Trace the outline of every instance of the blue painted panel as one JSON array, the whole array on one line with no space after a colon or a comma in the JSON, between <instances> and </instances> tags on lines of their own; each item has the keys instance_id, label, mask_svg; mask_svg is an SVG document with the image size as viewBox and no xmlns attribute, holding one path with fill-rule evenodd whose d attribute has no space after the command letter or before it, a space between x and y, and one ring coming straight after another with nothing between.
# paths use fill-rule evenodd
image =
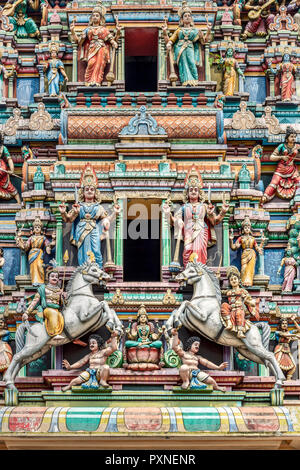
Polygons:
<instances>
[{"instance_id":1,"label":"blue painted panel","mask_svg":"<svg viewBox=\"0 0 300 470\"><path fill-rule=\"evenodd\" d=\"M34 102L34 94L39 93L39 78L20 78L18 79L17 80L17 94L18 104L21 106L27 106L32 103Z\"/></svg>"},{"instance_id":2,"label":"blue painted panel","mask_svg":"<svg viewBox=\"0 0 300 470\"><path fill-rule=\"evenodd\" d=\"M17 248L4 248L4 256L5 262L3 270L4 272L4 284L9 285L14 285L15 283L15 276L20 274L20 250Z\"/></svg>"},{"instance_id":3,"label":"blue painted panel","mask_svg":"<svg viewBox=\"0 0 300 470\"><path fill-rule=\"evenodd\" d=\"M266 249L264 250L265 258L265 274L269 276L270 276L270 284L282 284L284 277L283 278L284 268L282 270L280 276L277 275L277 271L280 265L282 259L284 255L284 249Z\"/></svg>"},{"instance_id":4,"label":"blue painted panel","mask_svg":"<svg viewBox=\"0 0 300 470\"><path fill-rule=\"evenodd\" d=\"M246 76L245 79L245 92L247 92L250 94L249 99L249 101L260 103L264 102L266 97L266 81L265 77L261 76L256 77L254 76Z\"/></svg>"}]
</instances>

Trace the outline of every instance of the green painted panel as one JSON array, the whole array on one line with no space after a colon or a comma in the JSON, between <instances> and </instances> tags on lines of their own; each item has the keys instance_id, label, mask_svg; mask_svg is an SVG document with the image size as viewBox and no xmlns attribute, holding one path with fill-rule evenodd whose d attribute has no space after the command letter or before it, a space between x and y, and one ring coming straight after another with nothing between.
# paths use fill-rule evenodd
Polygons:
<instances>
[{"instance_id":1,"label":"green painted panel","mask_svg":"<svg viewBox=\"0 0 300 470\"><path fill-rule=\"evenodd\" d=\"M204 431L218 431L220 427L221 423L220 416L217 409L209 407L190 408L181 408L184 426L186 430L191 432Z\"/></svg>"},{"instance_id":2,"label":"green painted panel","mask_svg":"<svg viewBox=\"0 0 300 470\"><path fill-rule=\"evenodd\" d=\"M81 431L94 432L98 429L104 408L82 408L72 408L67 411L66 420L66 425L69 431Z\"/></svg>"}]
</instances>

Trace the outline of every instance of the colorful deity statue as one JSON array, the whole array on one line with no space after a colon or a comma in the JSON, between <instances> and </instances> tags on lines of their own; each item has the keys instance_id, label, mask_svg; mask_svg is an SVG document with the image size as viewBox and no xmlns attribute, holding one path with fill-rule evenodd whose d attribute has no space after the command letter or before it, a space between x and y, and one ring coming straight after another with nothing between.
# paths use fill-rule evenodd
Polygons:
<instances>
[{"instance_id":1,"label":"colorful deity statue","mask_svg":"<svg viewBox=\"0 0 300 470\"><path fill-rule=\"evenodd\" d=\"M276 4L276 11L278 8L277 0L270 1L262 0L250 0L245 4L244 9L248 12L248 16L249 20L241 37L242 40L245 40L254 36L258 36L263 37L267 35L269 30L269 25L274 22L275 15L271 12L272 4Z\"/></svg>"},{"instance_id":2,"label":"colorful deity statue","mask_svg":"<svg viewBox=\"0 0 300 470\"><path fill-rule=\"evenodd\" d=\"M22 204L21 199L16 188L13 185L10 180L10 175L14 174L14 164L7 147L3 145L3 135L4 134L0 133L0 153L1 157L0 162L0 199L9 200L15 198L18 204Z\"/></svg>"},{"instance_id":3,"label":"colorful deity statue","mask_svg":"<svg viewBox=\"0 0 300 470\"><path fill-rule=\"evenodd\" d=\"M165 203L163 209L166 216L170 216L175 228L175 238L180 241L182 232L184 241L183 260L184 268L186 266L192 253L199 255L197 261L205 264L207 260L207 248L216 243L216 236L214 226L222 221L229 208L229 204L224 201L220 212L217 216L215 213L215 208L210 201L209 196L209 204L204 203L205 197L202 188L202 179L200 174L194 167L185 179L185 199L188 201L172 216L169 204Z\"/></svg>"},{"instance_id":4,"label":"colorful deity statue","mask_svg":"<svg viewBox=\"0 0 300 470\"><path fill-rule=\"evenodd\" d=\"M70 27L72 35L74 41L78 43L81 50L81 59L87 62L87 67L85 73L85 85L88 86L92 85L101 86L104 76L106 66L110 61L110 46L116 50L118 46L117 42L120 34L121 28L117 25L117 31L114 36L105 26L105 14L106 10L101 1L97 5L93 10L89 22L89 26L82 33L80 39L76 34L73 23ZM111 62L111 69L113 64Z\"/></svg>"},{"instance_id":5,"label":"colorful deity statue","mask_svg":"<svg viewBox=\"0 0 300 470\"><path fill-rule=\"evenodd\" d=\"M106 362L107 358L118 349L118 341L117 343L118 334L115 330L111 335L110 341L105 342L102 337L96 334L89 335L89 347L91 352L83 358L72 365L65 359L63 361L63 365L66 370L70 370L79 369L89 363L89 368L81 372L79 376L74 379L66 386L62 388L62 392L69 390L74 386L82 384L82 388L92 389L96 389L100 386L105 388L109 387L108 381L110 374L110 369Z\"/></svg>"},{"instance_id":6,"label":"colorful deity statue","mask_svg":"<svg viewBox=\"0 0 300 470\"><path fill-rule=\"evenodd\" d=\"M247 287L253 285L254 274L255 272L256 255L255 250L260 254L264 253L263 252L263 246L264 240L263 238L259 247L255 239L252 234L251 227L251 222L249 217L245 217L244 221L242 223L242 236L240 236L234 244L233 240L234 236L232 230L229 237L230 241L230 246L233 251L237 250L241 247L242 248L241 263L241 281L243 285Z\"/></svg>"},{"instance_id":7,"label":"colorful deity statue","mask_svg":"<svg viewBox=\"0 0 300 470\"><path fill-rule=\"evenodd\" d=\"M289 53L285 53L281 63L277 65L276 69L272 69L272 63L270 60L269 65L270 70L274 75L279 74L280 76L280 92L282 101L291 101L292 97L295 92L295 82L296 66L291 62Z\"/></svg>"},{"instance_id":8,"label":"colorful deity statue","mask_svg":"<svg viewBox=\"0 0 300 470\"><path fill-rule=\"evenodd\" d=\"M233 47L228 47L225 58L221 57L219 62L223 68L223 92L225 96L233 96L235 91L236 82L237 74L245 78L243 73L239 66L238 62L234 57L234 51Z\"/></svg>"},{"instance_id":9,"label":"colorful deity statue","mask_svg":"<svg viewBox=\"0 0 300 470\"><path fill-rule=\"evenodd\" d=\"M38 308L36 316L37 321L45 323L46 330L48 335L55 340L63 339L62 333L64 326L64 319L61 311L63 304L63 299L64 295L63 291L59 285L59 272L54 268L47 271L47 284L42 284L38 286L37 292L22 317L23 322L27 321L29 316L34 310Z\"/></svg>"},{"instance_id":10,"label":"colorful deity statue","mask_svg":"<svg viewBox=\"0 0 300 470\"><path fill-rule=\"evenodd\" d=\"M58 57L59 44L55 43L51 43L49 47L51 57L45 66L46 74L48 81L48 92L50 96L59 96L60 92L60 87L63 83L69 81L65 71L63 63Z\"/></svg>"},{"instance_id":11,"label":"colorful deity statue","mask_svg":"<svg viewBox=\"0 0 300 470\"><path fill-rule=\"evenodd\" d=\"M1 62L0 65L0 102L4 97L3 93L4 89L4 80L14 75L15 71L15 66L12 67L10 71L9 72Z\"/></svg>"},{"instance_id":12,"label":"colorful deity statue","mask_svg":"<svg viewBox=\"0 0 300 470\"><path fill-rule=\"evenodd\" d=\"M22 229L17 232L16 239L16 246L25 251L28 252L28 260L30 268L30 272L31 280L33 286L37 286L44 283L45 277L43 256L46 249L51 252L51 247L56 245L56 236L55 231L52 235L52 241L50 242L43 233L43 224L40 218L36 217L33 223L33 232L26 242L21 237L21 233Z\"/></svg>"},{"instance_id":13,"label":"colorful deity statue","mask_svg":"<svg viewBox=\"0 0 300 470\"><path fill-rule=\"evenodd\" d=\"M15 33L16 37L21 39L28 38L41 38L40 32L35 22L32 18L28 17L27 12L29 6L34 10L39 10L39 5L41 2L41 8L45 7L45 0L40 1L38 0L8 0L5 6L4 6L2 14L9 17L9 21L13 26Z\"/></svg>"},{"instance_id":14,"label":"colorful deity statue","mask_svg":"<svg viewBox=\"0 0 300 470\"><path fill-rule=\"evenodd\" d=\"M251 297L247 290L241 286L241 280L239 271L236 267L232 266L227 269L227 278L232 288L226 292L228 302L222 304L221 309L221 318L223 321L226 329L237 333L237 338L245 338L245 334L251 326L251 322L245 318L248 312L250 314L257 320L259 319L259 313L258 309L259 299L255 300Z\"/></svg>"},{"instance_id":15,"label":"colorful deity statue","mask_svg":"<svg viewBox=\"0 0 300 470\"><path fill-rule=\"evenodd\" d=\"M191 10L186 1L182 1L182 7L177 11L180 18L179 27L169 38L167 31L167 26L166 24L162 27L165 41L169 52L173 47L175 61L178 67L180 81L183 86L197 86L199 79L197 66L202 66L201 44L208 43L212 38L211 31L211 27L209 23L207 23L207 31L205 35L200 29L195 28ZM173 55L171 59L173 61Z\"/></svg>"},{"instance_id":16,"label":"colorful deity statue","mask_svg":"<svg viewBox=\"0 0 300 470\"><path fill-rule=\"evenodd\" d=\"M12 360L13 354L11 347L8 343L9 341L13 339L11 336L10 332L6 329L6 323L4 318L4 314L0 315L0 374L3 374L6 370L10 364Z\"/></svg>"},{"instance_id":17,"label":"colorful deity statue","mask_svg":"<svg viewBox=\"0 0 300 470\"><path fill-rule=\"evenodd\" d=\"M297 135L294 129L289 125L286 130L285 142L279 145L274 151L270 157L270 161L274 162L278 162L276 170L272 178L271 182L266 189L261 201L261 205L271 200L276 195L283 199L289 200L294 197L297 185L300 179L295 160L297 160L298 151L299 147L296 143L296 139Z\"/></svg>"},{"instance_id":18,"label":"colorful deity statue","mask_svg":"<svg viewBox=\"0 0 300 470\"><path fill-rule=\"evenodd\" d=\"M284 280L282 286L282 292L292 292L293 288L293 282L296 276L297 272L297 267L300 263L300 257L298 262L292 255L292 250L288 247L286 251L286 255L282 260L279 268L277 272L278 276L279 275L283 266L284 266Z\"/></svg>"},{"instance_id":19,"label":"colorful deity statue","mask_svg":"<svg viewBox=\"0 0 300 470\"><path fill-rule=\"evenodd\" d=\"M64 202L59 205L59 209L65 222L69 222L73 223L71 233L71 243L77 247L78 251L78 262L80 266L89 260L88 252L92 252L98 265L102 268L103 264L103 259L101 251L101 239L106 238L109 244L109 239L105 236L109 229L111 221L120 211L120 207L115 203L113 212L109 217L108 214L100 203L101 197L100 192L97 188L98 182L96 174L92 166L87 164L82 173L80 181L80 188L78 192L78 201L77 196L71 210L68 213Z\"/></svg>"},{"instance_id":20,"label":"colorful deity statue","mask_svg":"<svg viewBox=\"0 0 300 470\"><path fill-rule=\"evenodd\" d=\"M296 330L289 332L288 327L288 320L285 318L281 318L279 325L279 329L275 333L275 337L278 344L276 345L274 350L274 354L279 365L281 369L286 376L286 380L291 380L293 375L296 370L296 364L291 352L290 343L296 340L300 341L299 340L300 327L296 321L296 317L295 315L290 318L294 323Z\"/></svg>"},{"instance_id":21,"label":"colorful deity statue","mask_svg":"<svg viewBox=\"0 0 300 470\"><path fill-rule=\"evenodd\" d=\"M148 315L145 306L142 304L139 308L135 323L132 323L132 318L129 318L129 324L126 330L127 340L125 343L124 357L126 357L126 361L124 364L124 368L132 370L152 370L159 369L161 366L160 360L162 349L162 342L160 339L164 331L164 327L160 328L156 320L156 329L153 322L149 321Z\"/></svg>"},{"instance_id":22,"label":"colorful deity statue","mask_svg":"<svg viewBox=\"0 0 300 470\"><path fill-rule=\"evenodd\" d=\"M200 370L199 365L201 365L207 368L217 370L225 370L228 366L228 362L223 362L218 366L199 355L201 340L199 337L192 337L186 340L183 348L181 347L177 329L173 328L171 332L173 337L171 347L180 358L182 363L179 369L179 373L182 380L182 389L195 388L202 389L204 384L212 385L214 390L225 392L227 388L218 386L216 381L205 372Z\"/></svg>"}]
</instances>

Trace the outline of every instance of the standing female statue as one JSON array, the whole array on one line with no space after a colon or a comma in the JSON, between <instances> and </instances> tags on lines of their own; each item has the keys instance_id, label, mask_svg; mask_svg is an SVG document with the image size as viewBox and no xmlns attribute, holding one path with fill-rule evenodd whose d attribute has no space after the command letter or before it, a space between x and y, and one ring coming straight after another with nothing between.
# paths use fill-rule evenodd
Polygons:
<instances>
[{"instance_id":1,"label":"standing female statue","mask_svg":"<svg viewBox=\"0 0 300 470\"><path fill-rule=\"evenodd\" d=\"M294 315L290 318L294 323L296 330L289 332L288 327L288 319L282 317L279 323L279 329L275 332L275 336L277 343L274 350L274 354L278 362L281 369L286 376L286 380L291 380L293 375L296 370L296 364L291 351L290 343L296 340L299 341L300 327L296 321L296 316Z\"/></svg>"},{"instance_id":2,"label":"standing female statue","mask_svg":"<svg viewBox=\"0 0 300 470\"><path fill-rule=\"evenodd\" d=\"M51 57L48 62L45 66L48 83L48 92L50 96L58 96L60 92L60 85L65 81L69 81L65 71L63 63L58 57L59 44L55 43L51 43L49 48Z\"/></svg>"},{"instance_id":3,"label":"standing female statue","mask_svg":"<svg viewBox=\"0 0 300 470\"><path fill-rule=\"evenodd\" d=\"M202 188L202 179L200 174L193 168L185 180L186 186L186 192L187 202L172 216L170 211L170 207L167 203L163 205L163 210L166 216L170 215L175 227L175 238L180 239L183 230L184 241L183 264L185 268L192 253L196 253L198 261L205 264L207 260L207 248L216 243L216 237L214 229L214 225L219 224L223 219L229 208L228 204L224 202L220 212L217 216L214 212L215 208L209 200L209 204L204 203L205 197Z\"/></svg>"},{"instance_id":4,"label":"standing female statue","mask_svg":"<svg viewBox=\"0 0 300 470\"><path fill-rule=\"evenodd\" d=\"M274 75L280 74L280 92L282 101L291 101L292 97L295 92L295 81L296 67L290 60L290 55L287 53L285 53L281 63L277 65L276 69L272 69L272 61L269 62L269 67L271 71Z\"/></svg>"},{"instance_id":5,"label":"standing female statue","mask_svg":"<svg viewBox=\"0 0 300 470\"><path fill-rule=\"evenodd\" d=\"M248 216L242 223L242 230L243 234L239 237L235 243L233 241L233 231L231 231L230 237L230 246L233 251L237 250L242 246L241 265L241 280L244 286L252 286L255 270L256 256L255 249L259 254L263 253L263 239L259 247L257 243L251 232L251 222Z\"/></svg>"},{"instance_id":6,"label":"standing female statue","mask_svg":"<svg viewBox=\"0 0 300 470\"><path fill-rule=\"evenodd\" d=\"M17 190L11 182L10 177L14 172L14 164L11 156L6 146L3 145L3 141L4 137L2 131L0 134L0 199L9 200L15 198L18 204L23 204Z\"/></svg>"},{"instance_id":7,"label":"standing female statue","mask_svg":"<svg viewBox=\"0 0 300 470\"><path fill-rule=\"evenodd\" d=\"M179 70L179 74L180 80L183 86L197 86L199 80L197 66L202 66L202 60L200 44L205 44L211 40L211 26L207 23L208 29L205 36L202 31L195 28L191 10L186 1L182 1L182 7L177 11L180 18L179 27L171 37L168 36L166 24L162 27L165 41L167 45L168 50L174 49L174 58Z\"/></svg>"},{"instance_id":8,"label":"standing female statue","mask_svg":"<svg viewBox=\"0 0 300 470\"><path fill-rule=\"evenodd\" d=\"M223 92L225 96L233 96L235 91L236 82L237 74L245 78L243 73L239 66L238 62L234 57L234 50L232 47L228 47L225 58L221 57L220 59L220 63L223 67Z\"/></svg>"},{"instance_id":9,"label":"standing female statue","mask_svg":"<svg viewBox=\"0 0 300 470\"><path fill-rule=\"evenodd\" d=\"M120 207L117 205L114 206L114 211L109 217L105 209L100 204L101 197L100 192L97 188L98 182L96 174L93 168L88 163L81 174L80 184L80 188L78 192L79 201L75 200L71 210L67 213L65 203L61 203L59 207L63 220L72 223L71 239L71 243L77 247L78 251L78 264L81 265L89 260L88 252L92 252L95 256L95 260L102 269L103 261L101 250L101 239L105 237L105 232L109 231L110 223L113 219L120 211Z\"/></svg>"},{"instance_id":10,"label":"standing female statue","mask_svg":"<svg viewBox=\"0 0 300 470\"><path fill-rule=\"evenodd\" d=\"M297 266L298 264L296 260L292 255L292 250L288 247L286 251L286 255L282 260L279 268L277 272L278 276L279 275L283 266L285 267L284 270L284 280L282 286L282 292L292 292L293 288L293 282L296 276L297 272ZM300 258L299 261L300 263Z\"/></svg>"},{"instance_id":11,"label":"standing female statue","mask_svg":"<svg viewBox=\"0 0 300 470\"><path fill-rule=\"evenodd\" d=\"M297 185L300 179L295 161L297 158L299 146L296 143L296 139L297 135L294 129L289 125L286 130L285 142L279 145L270 156L270 161L274 162L278 162L276 170L269 185L268 186L265 191L261 201L261 205L271 200L276 195L283 199L289 200L293 198L295 194Z\"/></svg>"},{"instance_id":12,"label":"standing female statue","mask_svg":"<svg viewBox=\"0 0 300 470\"><path fill-rule=\"evenodd\" d=\"M117 50L118 45L117 43L121 28L117 25L117 31L114 36L105 26L105 14L106 10L100 1L97 7L94 8L90 17L89 26L82 33L80 39L75 32L74 23L70 26L72 36L75 42L77 42L81 48L81 59L87 62L87 67L85 73L85 85L88 86L92 85L101 86L104 77L105 67L110 61L110 45Z\"/></svg>"},{"instance_id":13,"label":"standing female statue","mask_svg":"<svg viewBox=\"0 0 300 470\"><path fill-rule=\"evenodd\" d=\"M28 250L28 261L30 266L30 270L31 280L33 286L44 284L45 275L44 272L44 266L43 259L44 249L51 251L51 246L55 246L56 242L56 236L55 231L52 236L53 240L51 242L46 238L42 232L43 224L40 218L36 217L33 223L33 234L25 242L21 237L21 230L17 232L16 239L16 246L23 250L27 252Z\"/></svg>"}]
</instances>

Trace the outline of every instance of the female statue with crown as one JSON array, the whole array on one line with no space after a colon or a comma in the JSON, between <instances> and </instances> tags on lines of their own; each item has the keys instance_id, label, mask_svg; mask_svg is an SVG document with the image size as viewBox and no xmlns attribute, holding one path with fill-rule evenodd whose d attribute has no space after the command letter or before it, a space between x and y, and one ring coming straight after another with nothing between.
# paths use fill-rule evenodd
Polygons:
<instances>
[{"instance_id":1,"label":"female statue with crown","mask_svg":"<svg viewBox=\"0 0 300 470\"><path fill-rule=\"evenodd\" d=\"M50 43L49 47L51 58L45 66L48 83L48 92L50 96L58 96L60 92L60 85L65 81L69 81L65 71L63 62L58 58L59 44L55 43Z\"/></svg>"},{"instance_id":2,"label":"female statue with crown","mask_svg":"<svg viewBox=\"0 0 300 470\"><path fill-rule=\"evenodd\" d=\"M114 36L105 26L105 17L106 9L100 0L97 5L93 10L89 22L89 26L82 33L80 39L77 35L74 28L74 23L71 24L70 28L72 36L75 42L77 42L81 48L81 60L87 61L87 67L85 73L85 82L86 86L94 85L97 86L101 86L104 77L105 67L110 61L110 45L117 50L118 45L117 43L121 28L117 25L117 31Z\"/></svg>"},{"instance_id":3,"label":"female statue with crown","mask_svg":"<svg viewBox=\"0 0 300 470\"><path fill-rule=\"evenodd\" d=\"M225 96L233 96L235 91L237 74L244 78L245 78L243 73L239 66L238 61L234 57L234 49L231 45L226 52L225 58L221 57L219 62L223 68L223 92Z\"/></svg>"},{"instance_id":4,"label":"female statue with crown","mask_svg":"<svg viewBox=\"0 0 300 470\"><path fill-rule=\"evenodd\" d=\"M236 333L238 338L245 338L245 333L251 328L251 322L245 318L248 312L250 314L257 320L259 320L259 309L258 307L260 299L253 300L248 291L241 286L241 279L239 270L234 266L230 266L227 270L227 278L231 287L226 293L228 301L221 305L221 317L226 330L232 331Z\"/></svg>"},{"instance_id":5,"label":"female statue with crown","mask_svg":"<svg viewBox=\"0 0 300 470\"><path fill-rule=\"evenodd\" d=\"M241 280L244 286L252 286L255 270L256 256L255 249L259 254L263 254L263 244L265 239L263 237L259 247L255 239L252 234L251 227L251 220L247 216L242 223L242 236L240 236L234 244L233 239L233 231L231 231L230 237L230 246L233 251L237 250L241 247L242 248L241 263Z\"/></svg>"},{"instance_id":6,"label":"female statue with crown","mask_svg":"<svg viewBox=\"0 0 300 470\"><path fill-rule=\"evenodd\" d=\"M88 252L92 251L98 264L102 269L103 263L103 259L101 251L101 239L105 238L105 233L109 230L110 224L113 219L120 211L120 207L115 204L113 213L109 216L105 210L100 204L100 192L97 188L98 182L96 174L93 168L88 164L83 171L80 180L80 188L78 192L78 201L77 196L71 210L68 213L64 202L58 206L64 221L73 223L71 234L71 243L77 247L78 251L78 264L82 266L89 258Z\"/></svg>"},{"instance_id":7,"label":"female statue with crown","mask_svg":"<svg viewBox=\"0 0 300 470\"><path fill-rule=\"evenodd\" d=\"M182 1L182 6L178 11L179 19L180 17L179 27L170 38L167 33L167 25L165 24L162 28L167 49L171 52L173 46L174 51L174 58L178 67L180 80L183 86L197 86L199 80L197 66L202 66L202 60L200 44L205 44L211 40L211 27L209 23L207 23L208 30L204 36L202 31L195 28L191 10L186 1Z\"/></svg>"},{"instance_id":8,"label":"female statue with crown","mask_svg":"<svg viewBox=\"0 0 300 470\"><path fill-rule=\"evenodd\" d=\"M215 215L215 208L209 200L209 204L204 203L205 197L202 188L202 179L200 174L194 167L185 179L185 199L188 201L172 217L170 207L167 203L163 205L163 210L166 216L170 215L175 228L175 238L180 238L182 231L184 240L183 263L185 268L192 253L196 253L198 257L197 261L206 264L207 258L207 248L216 243L216 238L214 226L222 221L230 206L223 201L223 205L219 214Z\"/></svg>"},{"instance_id":9,"label":"female statue with crown","mask_svg":"<svg viewBox=\"0 0 300 470\"><path fill-rule=\"evenodd\" d=\"M21 230L19 230L16 236L16 246L23 250L27 252L28 250L28 260L30 268L30 273L32 285L36 286L44 283L45 274L44 273L44 265L43 260L44 250L51 251L51 246L55 246L56 242L56 236L55 231L52 236L53 240L50 242L43 233L43 224L40 218L36 217L33 223L33 234L25 242L21 237Z\"/></svg>"}]
</instances>

